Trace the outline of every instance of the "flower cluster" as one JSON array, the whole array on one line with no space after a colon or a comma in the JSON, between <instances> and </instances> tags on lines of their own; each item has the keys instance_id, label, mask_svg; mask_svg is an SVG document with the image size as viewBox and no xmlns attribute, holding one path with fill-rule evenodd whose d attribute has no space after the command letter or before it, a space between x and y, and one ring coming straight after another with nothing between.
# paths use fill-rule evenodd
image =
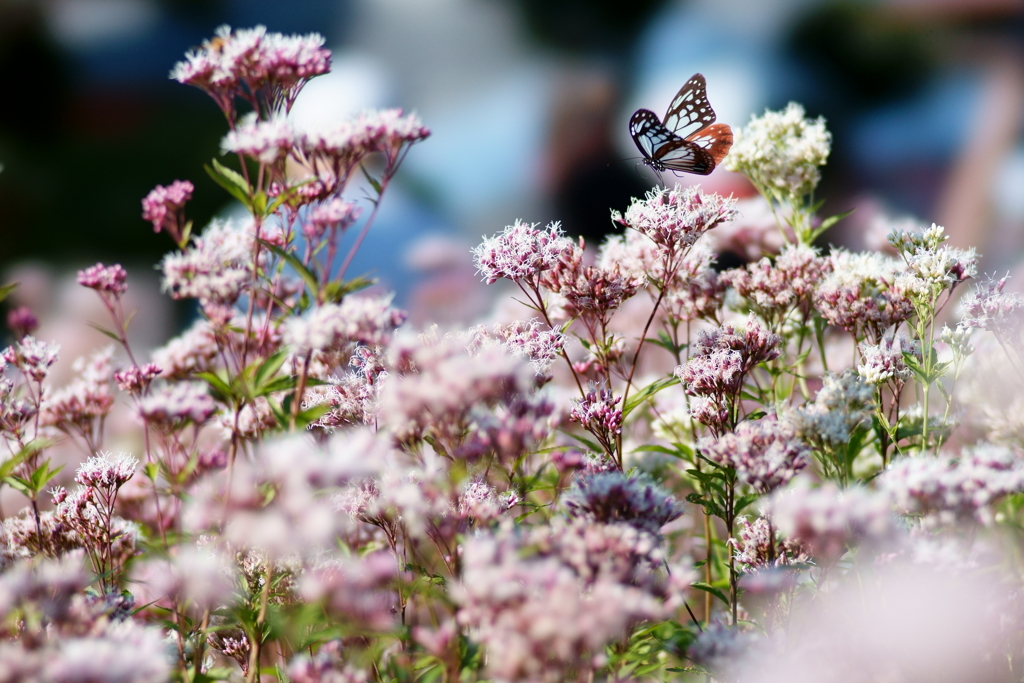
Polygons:
<instances>
[{"instance_id":1,"label":"flower cluster","mask_svg":"<svg viewBox=\"0 0 1024 683\"><path fill-rule=\"evenodd\" d=\"M572 517L583 517L605 523L624 522L655 535L665 525L683 514L682 505L652 481L642 476L629 476L617 471L582 474L575 479L563 502Z\"/></svg>"},{"instance_id":2,"label":"flower cluster","mask_svg":"<svg viewBox=\"0 0 1024 683\"><path fill-rule=\"evenodd\" d=\"M185 60L176 64L170 75L175 81L197 87L211 96L226 115L234 112L236 98L242 98L265 112L287 112L304 84L310 79L330 70L330 52L323 47L324 37L315 33L303 36L268 33L264 26L234 31L226 25L216 30L216 37L204 42L202 48L187 54Z\"/></svg>"},{"instance_id":3,"label":"flower cluster","mask_svg":"<svg viewBox=\"0 0 1024 683\"><path fill-rule=\"evenodd\" d=\"M169 186L156 186L142 201L142 218L152 224L155 233L166 231L176 243L180 243L185 227L184 209L185 205L192 197L194 190L193 184L189 181L176 180Z\"/></svg>"},{"instance_id":4,"label":"flower cluster","mask_svg":"<svg viewBox=\"0 0 1024 683\"><path fill-rule=\"evenodd\" d=\"M686 188L657 188L648 192L644 200L632 202L624 214L612 211L612 221L644 235L656 244L666 261L683 252L708 231L725 222L732 220L736 216L735 201L715 194L705 194L696 185Z\"/></svg>"},{"instance_id":5,"label":"flower cluster","mask_svg":"<svg viewBox=\"0 0 1024 683\"><path fill-rule=\"evenodd\" d=\"M698 445L706 457L722 466L735 469L740 481L751 486L759 493L769 493L789 482L797 473L807 465L810 457L810 448L797 437L795 428L785 420L779 420L775 416L741 422L734 431L724 434L719 439L705 438Z\"/></svg>"},{"instance_id":6,"label":"flower cluster","mask_svg":"<svg viewBox=\"0 0 1024 683\"><path fill-rule=\"evenodd\" d=\"M812 192L820 180L820 167L826 163L831 150L831 134L826 129L823 117L809 121L802 106L792 102L781 112L766 111L762 117L753 117L747 127L736 132L734 144L725 162L725 169L745 173L758 187L771 194L783 194L792 197L802 197Z\"/></svg>"},{"instance_id":7,"label":"flower cluster","mask_svg":"<svg viewBox=\"0 0 1024 683\"><path fill-rule=\"evenodd\" d=\"M807 120L798 105L757 118L741 133L726 164L746 174L762 197L738 202L691 187L659 187L612 215L615 232L594 250L565 236L559 225L516 222L473 249L472 261L485 282L513 281L518 312L500 305L467 330L411 329L390 295L348 272L407 153L430 133L417 117L397 110L369 111L315 130L298 130L288 113L302 86L331 65L322 38L223 28L175 68L173 77L211 94L227 119L222 152L206 169L248 215L195 230L185 210L196 189L186 180L155 188L143 201L143 218L176 244L160 265L171 298L196 300L195 323L146 357L132 344L125 268L98 264L78 273L79 284L94 291L114 324L91 321L117 344L58 362L58 347L28 336L40 323L29 309L15 307L6 318L15 341L0 353L0 480L9 514L0 523L0 680L118 681L259 680L266 674L293 681L576 681L669 680L681 671L743 681L844 678L939 680L955 670L935 659L935 641L964 668L956 679L1017 680L1022 637L1019 529L1024 527L1024 363L1020 298L992 280L964 299L965 319L949 330L939 317L977 267L974 251L949 249L943 228L886 224L897 257L812 246L842 216L820 217L813 193L832 142L822 120ZM933 606L967 605L957 636ZM890 645L911 629L927 646ZM889 654L896 649L921 652L911 667ZM362 175L364 196L352 198L347 184ZM747 265L719 271L735 255ZM905 621L926 612L928 624Z\"/></svg>"},{"instance_id":8,"label":"flower cluster","mask_svg":"<svg viewBox=\"0 0 1024 683\"><path fill-rule=\"evenodd\" d=\"M489 285L503 278L536 286L541 272L554 267L565 253L575 249L572 240L564 236L559 223L552 223L543 229L537 229L538 224L527 224L517 219L513 225L507 226L503 232L485 240L472 251L477 271Z\"/></svg>"},{"instance_id":9,"label":"flower cluster","mask_svg":"<svg viewBox=\"0 0 1024 683\"><path fill-rule=\"evenodd\" d=\"M971 449L965 449L958 458L948 456L939 458L905 458L893 464L880 479L881 488L892 496L895 503L903 510L911 514L920 515L929 525L950 525L957 522L972 521L992 523L994 515L991 505L1007 494L1024 492L1024 462L1020 453L1005 447L983 444Z\"/></svg>"}]
</instances>

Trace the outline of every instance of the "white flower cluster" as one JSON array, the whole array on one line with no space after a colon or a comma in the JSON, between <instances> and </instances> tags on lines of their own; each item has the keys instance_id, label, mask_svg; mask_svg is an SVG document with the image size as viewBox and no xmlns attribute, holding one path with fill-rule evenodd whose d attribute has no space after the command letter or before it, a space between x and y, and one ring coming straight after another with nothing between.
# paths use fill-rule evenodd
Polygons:
<instances>
[{"instance_id":1,"label":"white flower cluster","mask_svg":"<svg viewBox=\"0 0 1024 683\"><path fill-rule=\"evenodd\" d=\"M800 198L812 192L820 180L820 167L826 163L831 150L831 133L826 129L824 118L807 119L802 105L791 102L785 110L779 112L766 110L762 117L752 117L748 126L735 132L735 141L724 163L727 170L742 172L767 193L788 195L792 199Z\"/></svg>"}]
</instances>

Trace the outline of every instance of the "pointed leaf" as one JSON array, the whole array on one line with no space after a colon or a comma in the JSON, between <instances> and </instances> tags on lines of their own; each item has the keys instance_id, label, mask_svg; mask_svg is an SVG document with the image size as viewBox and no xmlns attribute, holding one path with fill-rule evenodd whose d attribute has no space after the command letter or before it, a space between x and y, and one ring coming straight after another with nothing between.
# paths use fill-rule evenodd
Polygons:
<instances>
[{"instance_id":1,"label":"pointed leaf","mask_svg":"<svg viewBox=\"0 0 1024 683\"><path fill-rule=\"evenodd\" d=\"M242 203L248 208L252 208L252 188L242 175L213 158L210 165L203 166L212 179L236 199Z\"/></svg>"},{"instance_id":2,"label":"pointed leaf","mask_svg":"<svg viewBox=\"0 0 1024 683\"><path fill-rule=\"evenodd\" d=\"M295 255L285 251L279 247L263 240L259 240L262 245L286 261L306 283L312 294L316 295L319 291L320 286L317 278Z\"/></svg>"},{"instance_id":3,"label":"pointed leaf","mask_svg":"<svg viewBox=\"0 0 1024 683\"><path fill-rule=\"evenodd\" d=\"M20 283L17 282L6 285L0 286L0 303L4 300L18 287Z\"/></svg>"},{"instance_id":4,"label":"pointed leaf","mask_svg":"<svg viewBox=\"0 0 1024 683\"><path fill-rule=\"evenodd\" d=\"M679 377L671 376L658 379L638 391L628 399L623 409L623 418L629 415L635 408L658 392L666 388L680 383Z\"/></svg>"}]
</instances>

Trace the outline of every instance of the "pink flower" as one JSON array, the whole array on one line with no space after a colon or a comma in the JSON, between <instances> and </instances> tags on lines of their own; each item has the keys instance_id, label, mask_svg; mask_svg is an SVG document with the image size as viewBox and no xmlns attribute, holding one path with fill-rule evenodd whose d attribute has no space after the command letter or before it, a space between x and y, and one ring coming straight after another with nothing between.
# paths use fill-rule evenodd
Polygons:
<instances>
[{"instance_id":1,"label":"pink flower","mask_svg":"<svg viewBox=\"0 0 1024 683\"><path fill-rule=\"evenodd\" d=\"M143 420L171 429L180 427L187 423L201 424L210 418L216 411L216 407L205 386L197 383L178 382L151 393L140 401L138 410Z\"/></svg>"},{"instance_id":2,"label":"pink flower","mask_svg":"<svg viewBox=\"0 0 1024 683\"><path fill-rule=\"evenodd\" d=\"M94 289L103 294L109 294L116 298L122 296L127 290L127 273L123 267L118 264L111 266L104 266L101 262L78 272L78 283L85 287Z\"/></svg>"},{"instance_id":3,"label":"pink flower","mask_svg":"<svg viewBox=\"0 0 1024 683\"><path fill-rule=\"evenodd\" d=\"M740 423L733 432L726 433L717 438L705 438L700 441L699 448L706 457L725 467L734 468L740 481L749 484L759 493L767 493L787 483L808 464L811 456L810 448L798 439L794 427L772 416L756 420L747 420Z\"/></svg>"},{"instance_id":4,"label":"pink flower","mask_svg":"<svg viewBox=\"0 0 1024 683\"><path fill-rule=\"evenodd\" d=\"M7 318L7 325L15 337L19 339L34 332L39 327L39 321L30 309L26 306L19 306L8 311Z\"/></svg>"},{"instance_id":5,"label":"pink flower","mask_svg":"<svg viewBox=\"0 0 1024 683\"><path fill-rule=\"evenodd\" d=\"M97 456L89 458L86 462L79 466L74 480L81 485L115 490L124 484L134 475L138 460L127 453L121 453L115 459L110 452L101 452Z\"/></svg>"},{"instance_id":6,"label":"pink flower","mask_svg":"<svg viewBox=\"0 0 1024 683\"><path fill-rule=\"evenodd\" d=\"M140 367L135 365L114 374L114 378L117 383L120 390L135 394L139 394L144 393L154 378L162 372L158 366L152 363Z\"/></svg>"},{"instance_id":7,"label":"pink flower","mask_svg":"<svg viewBox=\"0 0 1024 683\"><path fill-rule=\"evenodd\" d=\"M536 284L540 273L555 266L562 255L576 248L572 240L564 236L559 223L550 223L545 229L537 230L537 223L527 224L517 219L513 225L507 226L501 234L488 238L473 250L474 263L487 284L492 284L503 277L517 282L523 280Z\"/></svg>"},{"instance_id":8,"label":"pink flower","mask_svg":"<svg viewBox=\"0 0 1024 683\"><path fill-rule=\"evenodd\" d=\"M724 198L716 194L704 194L697 185L685 188L677 186L673 189L656 188L648 192L643 200L634 199L624 215L616 211L612 211L612 220L628 228L636 230L645 235L667 253L673 254L685 252L702 234L735 217L735 200Z\"/></svg>"},{"instance_id":9,"label":"pink flower","mask_svg":"<svg viewBox=\"0 0 1024 683\"><path fill-rule=\"evenodd\" d=\"M192 197L194 186L190 181L175 180L171 185L165 187L158 185L142 200L143 219L153 224L154 232L158 233L165 229L177 242L180 238L184 225L184 206Z\"/></svg>"},{"instance_id":10,"label":"pink flower","mask_svg":"<svg viewBox=\"0 0 1024 683\"><path fill-rule=\"evenodd\" d=\"M2 355L5 361L15 367L36 382L40 382L47 376L49 367L57 360L60 347L55 344L50 344L36 340L30 336L25 336L20 342L5 349Z\"/></svg>"}]
</instances>

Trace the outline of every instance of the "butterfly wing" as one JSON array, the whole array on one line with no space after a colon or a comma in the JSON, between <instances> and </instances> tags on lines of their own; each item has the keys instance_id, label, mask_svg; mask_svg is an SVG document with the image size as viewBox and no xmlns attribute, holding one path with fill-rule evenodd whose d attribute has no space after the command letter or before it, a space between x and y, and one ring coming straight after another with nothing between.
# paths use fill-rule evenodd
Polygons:
<instances>
[{"instance_id":1,"label":"butterfly wing","mask_svg":"<svg viewBox=\"0 0 1024 683\"><path fill-rule=\"evenodd\" d=\"M710 105L706 91L706 82L703 74L697 73L686 82L673 99L668 108L662 125L672 133L684 139L689 138L712 124L716 121L716 115Z\"/></svg>"},{"instance_id":2,"label":"butterfly wing","mask_svg":"<svg viewBox=\"0 0 1024 683\"><path fill-rule=\"evenodd\" d=\"M640 109L633 114L629 123L629 131L634 141L646 160L654 159L656 152L665 145L679 138L663 126L659 118L651 111L644 109Z\"/></svg>"},{"instance_id":3,"label":"butterfly wing","mask_svg":"<svg viewBox=\"0 0 1024 683\"><path fill-rule=\"evenodd\" d=\"M662 146L656 154L655 159L665 169L701 175L707 175L714 169L716 162L709 152L693 142L676 137L674 141Z\"/></svg>"},{"instance_id":4,"label":"butterfly wing","mask_svg":"<svg viewBox=\"0 0 1024 683\"><path fill-rule=\"evenodd\" d=\"M686 141L692 143L708 153L713 161L712 168L721 163L729 151L733 143L733 134L731 128L725 123L718 123L699 130L685 139Z\"/></svg>"}]
</instances>

